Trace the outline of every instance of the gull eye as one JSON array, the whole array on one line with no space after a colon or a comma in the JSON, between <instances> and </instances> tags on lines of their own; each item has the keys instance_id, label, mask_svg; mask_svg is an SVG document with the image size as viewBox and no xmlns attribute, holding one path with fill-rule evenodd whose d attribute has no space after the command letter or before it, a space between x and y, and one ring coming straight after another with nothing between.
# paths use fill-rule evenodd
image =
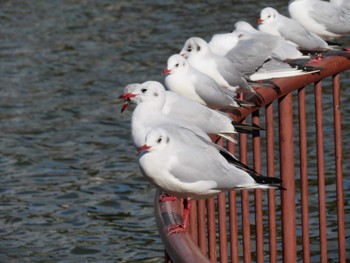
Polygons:
<instances>
[{"instance_id":1,"label":"gull eye","mask_svg":"<svg viewBox=\"0 0 350 263\"><path fill-rule=\"evenodd\" d=\"M140 92L144 93L148 90L144 88L140 90L142 91Z\"/></svg>"},{"instance_id":2,"label":"gull eye","mask_svg":"<svg viewBox=\"0 0 350 263\"><path fill-rule=\"evenodd\" d=\"M162 137L159 137L157 141L157 143L161 143L162 141Z\"/></svg>"},{"instance_id":3,"label":"gull eye","mask_svg":"<svg viewBox=\"0 0 350 263\"><path fill-rule=\"evenodd\" d=\"M190 48L189 46L187 49L188 52L191 52L192 50L191 46Z\"/></svg>"},{"instance_id":4,"label":"gull eye","mask_svg":"<svg viewBox=\"0 0 350 263\"><path fill-rule=\"evenodd\" d=\"M272 15L268 15L268 18L272 17L270 16Z\"/></svg>"},{"instance_id":5,"label":"gull eye","mask_svg":"<svg viewBox=\"0 0 350 263\"><path fill-rule=\"evenodd\" d=\"M179 63L178 63L174 66L177 67L179 66Z\"/></svg>"}]
</instances>

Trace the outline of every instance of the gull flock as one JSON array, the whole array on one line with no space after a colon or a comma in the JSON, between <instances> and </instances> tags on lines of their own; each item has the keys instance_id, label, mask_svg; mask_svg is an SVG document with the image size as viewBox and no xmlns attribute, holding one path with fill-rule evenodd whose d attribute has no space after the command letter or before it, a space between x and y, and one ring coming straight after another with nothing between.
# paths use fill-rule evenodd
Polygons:
<instances>
[{"instance_id":1,"label":"gull flock","mask_svg":"<svg viewBox=\"0 0 350 263\"><path fill-rule=\"evenodd\" d=\"M250 107L255 105L243 99L245 95L258 94L256 87L264 87L263 80L309 74L320 71L319 68L306 65L310 61L312 52L323 52L339 48L329 41L350 33L350 0L333 0L329 2L317 0L291 0L288 7L290 17L286 17L270 6L262 9L258 21L258 30L245 21L236 21L233 32L214 34L208 42L198 37L192 37L186 40L180 52L169 57L163 73L165 86L156 80L130 84L124 88L124 93L119 97L125 100L122 111L130 104L136 105L132 115L131 124L132 140L139 153L139 168L147 180L163 192L159 202L184 198L184 215L182 224L169 226L168 235L186 231L191 200L198 200L216 195L222 191L259 188L263 189L272 188L284 190L279 178L263 176L239 161L230 152L211 141L209 135L216 135L235 143L234 135L238 132L250 133L261 128L235 122L227 115L218 109L225 107Z\"/></svg>"}]
</instances>

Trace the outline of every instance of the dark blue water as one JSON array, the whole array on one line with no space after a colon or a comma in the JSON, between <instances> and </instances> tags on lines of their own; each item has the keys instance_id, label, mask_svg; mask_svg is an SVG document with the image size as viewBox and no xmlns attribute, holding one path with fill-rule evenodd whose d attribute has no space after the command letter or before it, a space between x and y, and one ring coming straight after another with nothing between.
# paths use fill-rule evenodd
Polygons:
<instances>
[{"instance_id":1,"label":"dark blue water","mask_svg":"<svg viewBox=\"0 0 350 263\"><path fill-rule=\"evenodd\" d=\"M163 246L157 233L153 212L154 189L142 178L137 165L137 155L130 139L130 111L121 116L117 97L128 83L162 79L161 73L169 56L179 51L187 37L199 36L208 40L213 33L232 31L234 21L241 19L254 23L260 8L270 5L286 11L285 1L189 1L116 1L68 0L36 1L14 0L0 2L0 199L0 262L161 262ZM344 186L349 191L350 184L348 178ZM348 114L344 114L346 119L345 125L349 126ZM344 113L350 113L348 105ZM346 200L347 213L350 205ZM350 157L345 149L345 157ZM345 143L349 146L348 138Z\"/></svg>"}]
</instances>

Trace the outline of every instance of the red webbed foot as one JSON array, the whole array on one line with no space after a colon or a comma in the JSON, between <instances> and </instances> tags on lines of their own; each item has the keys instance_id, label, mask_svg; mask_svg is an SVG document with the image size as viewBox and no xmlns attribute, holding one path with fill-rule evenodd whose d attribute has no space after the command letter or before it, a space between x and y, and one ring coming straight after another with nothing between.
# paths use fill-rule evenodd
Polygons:
<instances>
[{"instance_id":1,"label":"red webbed foot","mask_svg":"<svg viewBox=\"0 0 350 263\"><path fill-rule=\"evenodd\" d=\"M172 224L174 225L170 225L170 226L167 230L168 233L167 234L169 237L171 234L185 232L186 230L183 225L177 224Z\"/></svg>"},{"instance_id":2,"label":"red webbed foot","mask_svg":"<svg viewBox=\"0 0 350 263\"><path fill-rule=\"evenodd\" d=\"M176 199L176 197L165 193L162 193L159 198L159 202L175 201Z\"/></svg>"}]
</instances>

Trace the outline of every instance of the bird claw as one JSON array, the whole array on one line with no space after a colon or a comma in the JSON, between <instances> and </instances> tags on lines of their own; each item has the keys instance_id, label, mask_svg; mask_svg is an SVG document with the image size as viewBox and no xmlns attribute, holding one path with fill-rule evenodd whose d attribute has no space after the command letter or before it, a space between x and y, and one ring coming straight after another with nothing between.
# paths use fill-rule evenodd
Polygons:
<instances>
[{"instance_id":1,"label":"bird claw","mask_svg":"<svg viewBox=\"0 0 350 263\"><path fill-rule=\"evenodd\" d=\"M176 199L176 197L165 193L161 194L159 198L159 202L175 201Z\"/></svg>"},{"instance_id":2,"label":"bird claw","mask_svg":"<svg viewBox=\"0 0 350 263\"><path fill-rule=\"evenodd\" d=\"M178 224L174 224L170 226L167 230L168 231L167 235L170 236L171 234L185 232L186 230L183 225Z\"/></svg>"}]
</instances>

